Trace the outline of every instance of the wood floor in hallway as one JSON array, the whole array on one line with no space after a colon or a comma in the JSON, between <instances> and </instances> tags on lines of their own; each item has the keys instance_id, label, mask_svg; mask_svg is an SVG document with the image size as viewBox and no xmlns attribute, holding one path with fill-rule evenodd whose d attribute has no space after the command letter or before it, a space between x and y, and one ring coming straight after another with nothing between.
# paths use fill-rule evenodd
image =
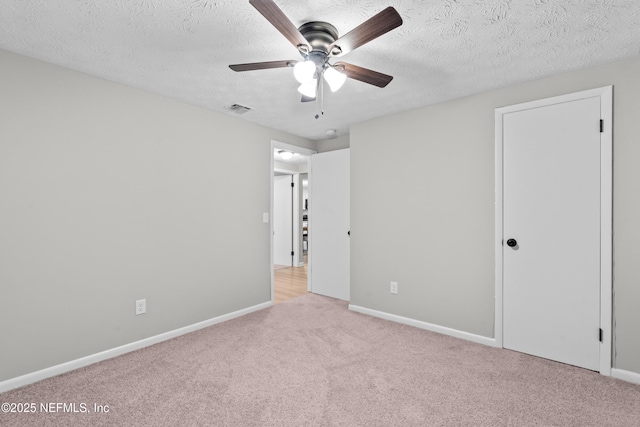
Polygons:
<instances>
[{"instance_id":1,"label":"wood floor in hallway","mask_svg":"<svg viewBox=\"0 0 640 427\"><path fill-rule=\"evenodd\" d=\"M304 295L308 293L307 274L307 263L305 262L304 267L290 267L274 270L274 305L290 299Z\"/></svg>"}]
</instances>

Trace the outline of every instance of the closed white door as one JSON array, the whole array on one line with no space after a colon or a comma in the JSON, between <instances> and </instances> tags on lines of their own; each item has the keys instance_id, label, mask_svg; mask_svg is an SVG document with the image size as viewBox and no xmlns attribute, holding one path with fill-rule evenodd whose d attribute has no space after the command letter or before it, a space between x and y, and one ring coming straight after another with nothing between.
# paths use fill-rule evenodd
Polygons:
<instances>
[{"instance_id":1,"label":"closed white door","mask_svg":"<svg viewBox=\"0 0 640 427\"><path fill-rule=\"evenodd\" d=\"M350 195L350 149L346 149L312 155L311 161L309 205L309 246L311 285L311 292L349 301L350 297Z\"/></svg>"},{"instance_id":2,"label":"closed white door","mask_svg":"<svg viewBox=\"0 0 640 427\"><path fill-rule=\"evenodd\" d=\"M601 147L601 102L598 96L509 112L503 117L503 346L507 348L593 370L599 369L600 329Z\"/></svg>"},{"instance_id":3,"label":"closed white door","mask_svg":"<svg viewBox=\"0 0 640 427\"><path fill-rule=\"evenodd\" d=\"M273 213L273 226L274 264L281 265L292 266L293 223L292 208L293 210L292 189L291 185L292 179L291 175L274 176L273 191L274 196Z\"/></svg>"}]
</instances>

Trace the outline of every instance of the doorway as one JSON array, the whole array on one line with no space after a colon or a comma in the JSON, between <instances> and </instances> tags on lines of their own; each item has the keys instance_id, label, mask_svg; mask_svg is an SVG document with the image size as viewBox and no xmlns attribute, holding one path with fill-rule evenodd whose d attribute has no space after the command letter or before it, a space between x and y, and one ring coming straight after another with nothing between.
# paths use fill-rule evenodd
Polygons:
<instances>
[{"instance_id":1,"label":"doorway","mask_svg":"<svg viewBox=\"0 0 640 427\"><path fill-rule=\"evenodd\" d=\"M272 141L271 164L271 260L271 289L272 301L276 304L308 293L310 289L309 266L311 261L308 255L308 210L309 188L308 181L309 161L310 157L315 151L283 143Z\"/></svg>"},{"instance_id":2,"label":"doorway","mask_svg":"<svg viewBox=\"0 0 640 427\"><path fill-rule=\"evenodd\" d=\"M496 342L498 346L601 372L610 376L611 364L611 261L612 153L611 136L612 114L612 87L608 87L496 109Z\"/></svg>"}]
</instances>

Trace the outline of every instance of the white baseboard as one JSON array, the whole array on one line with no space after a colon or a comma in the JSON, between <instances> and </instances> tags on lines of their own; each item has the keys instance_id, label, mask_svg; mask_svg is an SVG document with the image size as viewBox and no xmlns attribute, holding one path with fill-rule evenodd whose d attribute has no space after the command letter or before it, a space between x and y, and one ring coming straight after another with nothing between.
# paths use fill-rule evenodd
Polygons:
<instances>
[{"instance_id":1,"label":"white baseboard","mask_svg":"<svg viewBox=\"0 0 640 427\"><path fill-rule=\"evenodd\" d=\"M349 306L349 310L400 323L442 334L482 344L493 347L497 347L496 340L493 338L486 337L465 332L437 325L422 321L387 313L350 304Z\"/></svg>"},{"instance_id":2,"label":"white baseboard","mask_svg":"<svg viewBox=\"0 0 640 427\"><path fill-rule=\"evenodd\" d=\"M0 393L33 383L55 376L83 367L133 351L155 344L226 321L257 311L267 308L274 304L270 301L264 303L236 311L174 330L121 346L67 362L7 380L0 382Z\"/></svg>"},{"instance_id":3,"label":"white baseboard","mask_svg":"<svg viewBox=\"0 0 640 427\"><path fill-rule=\"evenodd\" d=\"M443 334L494 347L498 347L494 338L490 338L473 334L413 319L387 313L350 304L349 310L400 323ZM610 376L614 378L626 381L631 383L640 384L640 373L633 372L620 369L612 368Z\"/></svg>"},{"instance_id":4,"label":"white baseboard","mask_svg":"<svg viewBox=\"0 0 640 427\"><path fill-rule=\"evenodd\" d=\"M611 376L618 379L637 384L640 384L640 373L633 372L615 368L611 368Z\"/></svg>"}]
</instances>

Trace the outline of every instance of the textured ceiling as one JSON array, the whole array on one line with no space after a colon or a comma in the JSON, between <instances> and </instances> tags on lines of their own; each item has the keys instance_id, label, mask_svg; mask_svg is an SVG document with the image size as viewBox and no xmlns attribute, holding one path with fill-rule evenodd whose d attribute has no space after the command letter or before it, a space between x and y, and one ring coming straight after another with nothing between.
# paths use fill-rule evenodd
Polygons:
<instances>
[{"instance_id":1,"label":"textured ceiling","mask_svg":"<svg viewBox=\"0 0 640 427\"><path fill-rule=\"evenodd\" d=\"M336 129L338 135L348 134L351 124L384 115L538 78L638 55L640 51L640 0L335 0L302 1L274 0L296 26L311 20L332 22L341 36L387 6L394 6L405 21L402 26L342 57L345 61L394 76L394 80L383 89L350 79L338 93L325 92L325 116L315 120L315 103L301 103L292 71L286 68L236 73L228 68L229 64L277 60L301 59L297 51L247 0L1 0L0 5L0 48L47 61L121 83L161 94L225 114L236 115L223 107L237 103L254 109L237 117L315 140L327 139L327 129Z\"/></svg>"}]
</instances>

